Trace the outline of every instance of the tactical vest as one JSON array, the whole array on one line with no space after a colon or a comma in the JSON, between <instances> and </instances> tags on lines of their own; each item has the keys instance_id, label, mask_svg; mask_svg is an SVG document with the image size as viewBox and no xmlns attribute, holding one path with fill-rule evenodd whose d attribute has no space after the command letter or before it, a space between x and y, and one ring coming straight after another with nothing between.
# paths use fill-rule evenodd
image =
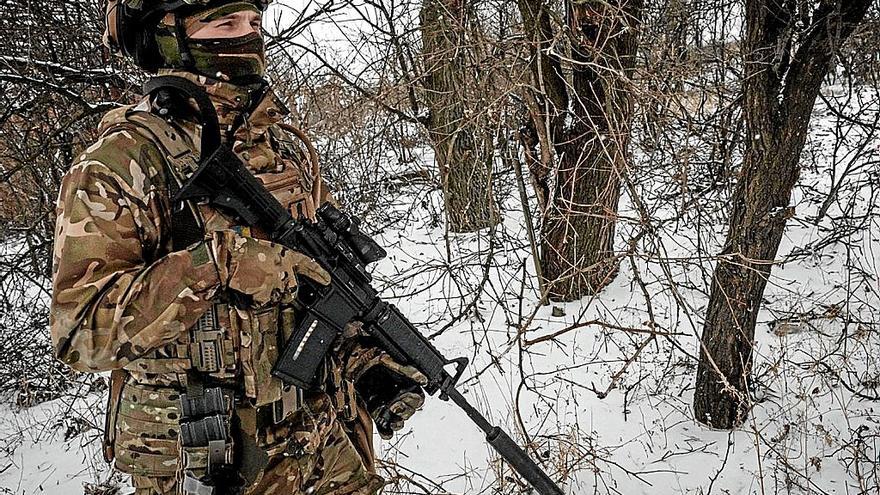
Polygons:
<instances>
[{"instance_id":1,"label":"tactical vest","mask_svg":"<svg viewBox=\"0 0 880 495\"><path fill-rule=\"evenodd\" d=\"M181 451L178 446L180 409L179 400L193 371L213 382L238 387L241 380L255 405L241 419L243 426L261 430L262 443L274 446L266 453L273 456L273 450L308 450L318 447L315 440L330 423L327 418L317 418L313 431L290 432L282 426L302 407L304 399L300 390L271 383L270 371L278 352L270 349L283 343L289 335L277 334L275 342L267 341L264 332L246 332L236 327L235 308L219 300L186 332L175 342L155 350L112 373L105 437L105 457L124 472L144 476L176 476ZM184 130L151 112L149 99L137 105L119 108L106 115L101 124L103 136L122 131L135 132L148 137L166 157L164 179L170 191L174 191L197 168L199 160L198 140ZM312 175L290 170L265 184L274 194L297 181L301 190L292 194L291 208L313 218L320 186L317 164L313 163ZM184 206L190 211L172 213L171 237L192 236L195 229L204 236L207 206L188 203ZM293 328L293 310L272 307L256 313L255 325L280 324L281 328ZM191 468L206 465L211 452L183 449L183 463ZM282 142L279 128L272 126L269 131L276 142ZM256 348L261 348L261 359L251 359ZM300 140L305 138L300 133L294 132ZM286 439L291 439L296 445L291 446Z\"/></svg>"}]
</instances>

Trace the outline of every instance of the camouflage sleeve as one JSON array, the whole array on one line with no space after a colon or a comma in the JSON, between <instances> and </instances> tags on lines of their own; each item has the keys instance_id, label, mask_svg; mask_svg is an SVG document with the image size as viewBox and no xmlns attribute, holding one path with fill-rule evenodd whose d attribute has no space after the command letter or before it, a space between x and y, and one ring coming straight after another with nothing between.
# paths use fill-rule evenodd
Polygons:
<instances>
[{"instance_id":1,"label":"camouflage sleeve","mask_svg":"<svg viewBox=\"0 0 880 495\"><path fill-rule=\"evenodd\" d=\"M204 242L186 250L164 254L163 248L168 236L168 207L162 174L163 160L156 146L141 134L122 130L101 139L80 157L63 179L58 201L54 251L53 288L50 326L56 356L76 370L95 371L120 368L151 350L172 341L193 324L210 305L209 299L220 283L217 271Z\"/></svg>"}]
</instances>

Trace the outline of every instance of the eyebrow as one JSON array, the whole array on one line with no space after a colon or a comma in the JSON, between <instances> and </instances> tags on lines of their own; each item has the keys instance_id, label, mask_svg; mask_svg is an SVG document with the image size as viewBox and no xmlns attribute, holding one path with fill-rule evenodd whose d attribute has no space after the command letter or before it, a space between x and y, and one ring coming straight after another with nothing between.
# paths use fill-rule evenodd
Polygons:
<instances>
[{"instance_id":1,"label":"eyebrow","mask_svg":"<svg viewBox=\"0 0 880 495\"><path fill-rule=\"evenodd\" d=\"M205 22L224 21L231 20L238 15L243 12L233 12L228 14L221 17L209 20L203 20L200 22ZM253 20L257 21L261 21L262 17L262 14L257 14Z\"/></svg>"}]
</instances>

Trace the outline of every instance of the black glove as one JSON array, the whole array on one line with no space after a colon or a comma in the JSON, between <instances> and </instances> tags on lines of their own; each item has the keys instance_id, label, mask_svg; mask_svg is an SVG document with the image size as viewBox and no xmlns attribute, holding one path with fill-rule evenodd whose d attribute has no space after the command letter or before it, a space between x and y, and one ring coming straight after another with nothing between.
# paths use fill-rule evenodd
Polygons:
<instances>
[{"instance_id":1,"label":"black glove","mask_svg":"<svg viewBox=\"0 0 880 495\"><path fill-rule=\"evenodd\" d=\"M383 360L365 371L359 380L355 381L355 388L362 399L375 422L378 433L384 439L390 439L395 431L402 429L405 421L412 417L415 413L424 404L425 396L421 386L427 383L427 379L420 372L408 366L401 366L395 363L388 358L389 364Z\"/></svg>"},{"instance_id":2,"label":"black glove","mask_svg":"<svg viewBox=\"0 0 880 495\"><path fill-rule=\"evenodd\" d=\"M383 439L390 439L395 431L400 430L405 422L424 404L425 396L422 387L427 384L427 378L420 372L411 366L399 364L386 353L374 347L370 348L361 347L350 354L347 369L352 380L359 398L363 400L376 425L377 430Z\"/></svg>"}]
</instances>

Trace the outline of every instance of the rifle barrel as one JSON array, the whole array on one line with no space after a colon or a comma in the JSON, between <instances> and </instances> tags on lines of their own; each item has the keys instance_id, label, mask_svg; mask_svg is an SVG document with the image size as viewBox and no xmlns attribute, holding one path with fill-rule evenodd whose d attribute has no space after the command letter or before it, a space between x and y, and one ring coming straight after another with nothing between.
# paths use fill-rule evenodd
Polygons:
<instances>
[{"instance_id":1,"label":"rifle barrel","mask_svg":"<svg viewBox=\"0 0 880 495\"><path fill-rule=\"evenodd\" d=\"M456 388L445 391L449 398L464 411L470 418L486 435L487 442L507 461L516 472L524 478L542 495L565 495L562 490L516 443L504 430L497 426L493 426L477 409L473 407Z\"/></svg>"}]
</instances>

